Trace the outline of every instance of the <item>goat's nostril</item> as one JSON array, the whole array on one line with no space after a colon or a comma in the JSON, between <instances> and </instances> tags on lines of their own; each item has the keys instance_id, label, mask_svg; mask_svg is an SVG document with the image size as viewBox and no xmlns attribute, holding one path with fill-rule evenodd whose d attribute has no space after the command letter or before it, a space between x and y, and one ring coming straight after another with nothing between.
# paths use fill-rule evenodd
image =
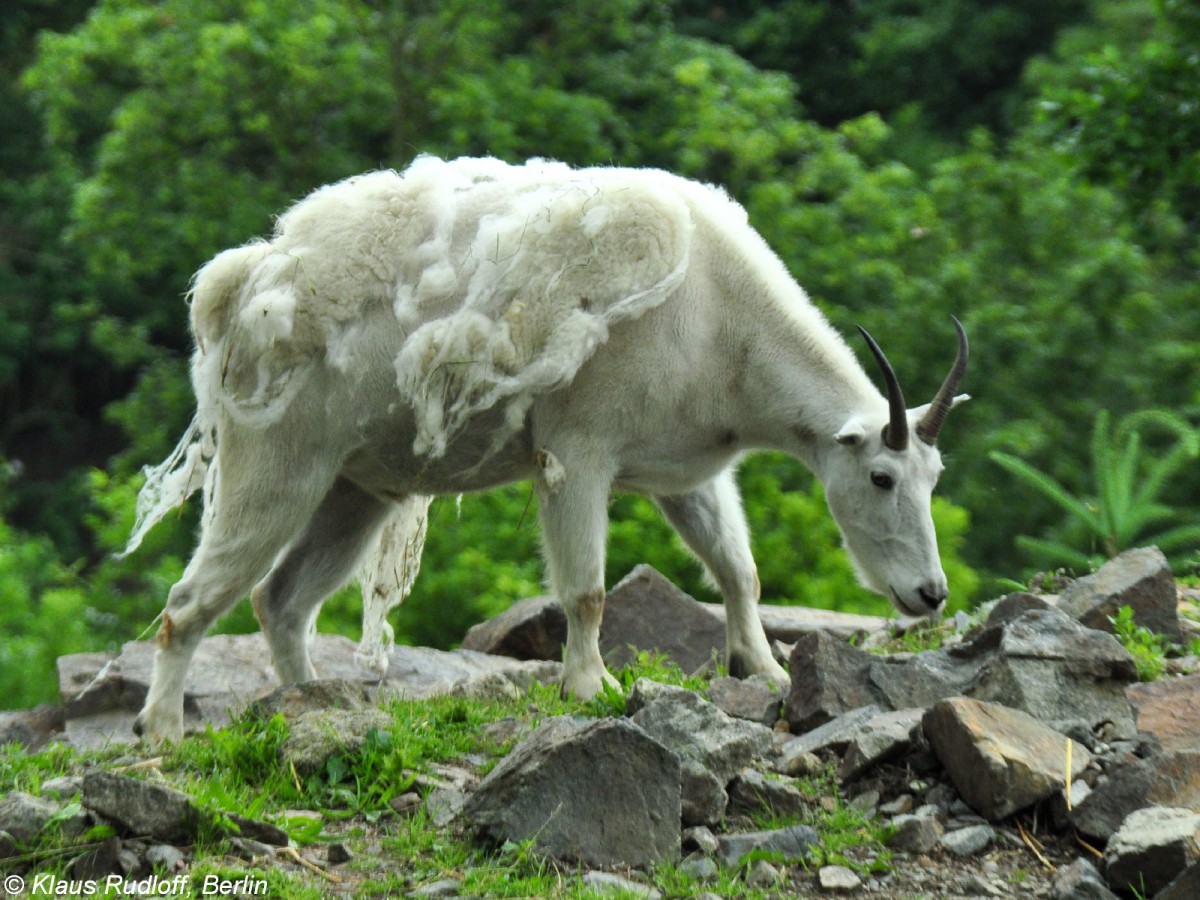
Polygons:
<instances>
[{"instance_id":1,"label":"goat's nostril","mask_svg":"<svg viewBox=\"0 0 1200 900\"><path fill-rule=\"evenodd\" d=\"M919 594L924 603L932 610L937 609L944 601L948 595L948 589L940 586L932 589L927 586L922 586L919 590Z\"/></svg>"}]
</instances>

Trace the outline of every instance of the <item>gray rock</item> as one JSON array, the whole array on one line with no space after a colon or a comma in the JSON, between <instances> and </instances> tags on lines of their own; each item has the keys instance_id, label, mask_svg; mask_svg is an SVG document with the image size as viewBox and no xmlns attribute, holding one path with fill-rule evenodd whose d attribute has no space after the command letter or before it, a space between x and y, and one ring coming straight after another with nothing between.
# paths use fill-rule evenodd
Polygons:
<instances>
[{"instance_id":1,"label":"gray rock","mask_svg":"<svg viewBox=\"0 0 1200 900\"><path fill-rule=\"evenodd\" d=\"M1200 896L1200 862L1190 866L1157 895L1153 900L1194 900Z\"/></svg>"},{"instance_id":2,"label":"gray rock","mask_svg":"<svg viewBox=\"0 0 1200 900\"><path fill-rule=\"evenodd\" d=\"M1102 843L1108 840L1131 812L1153 805L1200 809L1200 751L1178 751L1116 767L1070 813L1071 823L1086 837Z\"/></svg>"},{"instance_id":3,"label":"gray rock","mask_svg":"<svg viewBox=\"0 0 1200 900\"><path fill-rule=\"evenodd\" d=\"M751 887L766 888L778 884L781 879L781 871L769 862L763 859L757 859L751 863L744 877L746 884Z\"/></svg>"},{"instance_id":4,"label":"gray rock","mask_svg":"<svg viewBox=\"0 0 1200 900\"><path fill-rule=\"evenodd\" d=\"M986 627L996 627L1021 615L1028 611L1051 608L1052 604L1042 595L1037 595L1026 592L1016 592L1005 595L997 600L992 606L986 620Z\"/></svg>"},{"instance_id":5,"label":"gray rock","mask_svg":"<svg viewBox=\"0 0 1200 900\"><path fill-rule=\"evenodd\" d=\"M1178 592L1168 561L1156 547L1127 550L1106 563L1094 574L1078 579L1067 587L1060 597L1059 608L1091 628L1112 632L1113 626L1109 620L1124 606L1131 607L1135 622L1178 643L1182 638L1178 609Z\"/></svg>"},{"instance_id":6,"label":"gray rock","mask_svg":"<svg viewBox=\"0 0 1200 900\"><path fill-rule=\"evenodd\" d=\"M1130 814L1109 841L1105 851L1106 875L1110 886L1119 891L1138 891L1144 896L1154 896L1200 859L1200 815L1191 809L1153 806L1138 810Z\"/></svg>"},{"instance_id":7,"label":"gray rock","mask_svg":"<svg viewBox=\"0 0 1200 900\"><path fill-rule=\"evenodd\" d=\"M972 856L982 852L995 840L996 833L992 825L980 824L945 832L939 839L939 845L955 856L964 857Z\"/></svg>"},{"instance_id":8,"label":"gray rock","mask_svg":"<svg viewBox=\"0 0 1200 900\"><path fill-rule=\"evenodd\" d=\"M977 683L980 670L988 663L986 659L975 660L954 655L957 647L921 653L906 657L897 655L879 657L872 655L868 678L876 690L884 699L883 706L895 710L927 707L944 698L972 693Z\"/></svg>"},{"instance_id":9,"label":"gray rock","mask_svg":"<svg viewBox=\"0 0 1200 900\"><path fill-rule=\"evenodd\" d=\"M283 763L294 767L299 774L308 775L319 771L333 756L354 753L363 747L370 732L386 732L392 725L392 717L381 709L319 709L301 713L291 725L288 736L279 748Z\"/></svg>"},{"instance_id":10,"label":"gray rock","mask_svg":"<svg viewBox=\"0 0 1200 900\"><path fill-rule=\"evenodd\" d=\"M723 866L732 867L738 865L744 857L755 851L781 854L786 860L810 861L816 857L812 848L820 846L820 837L814 829L806 825L796 825L781 829L728 834L718 837L718 857Z\"/></svg>"},{"instance_id":11,"label":"gray rock","mask_svg":"<svg viewBox=\"0 0 1200 900\"><path fill-rule=\"evenodd\" d=\"M695 850L705 854L715 854L718 848L717 838L709 828L702 826L686 827L681 834L682 849L686 852Z\"/></svg>"},{"instance_id":12,"label":"gray rock","mask_svg":"<svg viewBox=\"0 0 1200 900\"><path fill-rule=\"evenodd\" d=\"M371 702L371 693L362 682L342 679L320 679L303 683L283 685L249 705L248 711L265 719L281 714L289 721L294 720L304 713L316 710L335 709L362 709Z\"/></svg>"},{"instance_id":13,"label":"gray rock","mask_svg":"<svg viewBox=\"0 0 1200 900\"><path fill-rule=\"evenodd\" d=\"M561 717L548 720L494 768L480 783L463 810L463 817L481 838L491 843L532 840L539 853L593 867L621 865L637 866L678 859L681 807L679 761L669 750L627 719L605 719L583 722Z\"/></svg>"},{"instance_id":14,"label":"gray rock","mask_svg":"<svg viewBox=\"0 0 1200 900\"><path fill-rule=\"evenodd\" d=\"M684 860L679 867L680 871L692 878L700 880L706 880L714 878L719 874L719 867L714 860L706 856L696 856Z\"/></svg>"},{"instance_id":15,"label":"gray rock","mask_svg":"<svg viewBox=\"0 0 1200 900\"><path fill-rule=\"evenodd\" d=\"M851 645L846 641L823 632L803 636L797 642L789 660L791 683L783 714L794 733L804 734L849 712L870 705L886 706L883 695L870 679L870 671L876 657Z\"/></svg>"},{"instance_id":16,"label":"gray rock","mask_svg":"<svg viewBox=\"0 0 1200 900\"><path fill-rule=\"evenodd\" d=\"M935 816L928 815L901 814L893 818L890 823L894 831L887 841L887 845L894 850L915 855L926 853L936 845L946 830Z\"/></svg>"},{"instance_id":17,"label":"gray rock","mask_svg":"<svg viewBox=\"0 0 1200 900\"><path fill-rule=\"evenodd\" d=\"M59 810L59 804L21 791L13 791L0 799L0 831L6 832L17 842L26 843L32 840Z\"/></svg>"},{"instance_id":18,"label":"gray rock","mask_svg":"<svg viewBox=\"0 0 1200 900\"><path fill-rule=\"evenodd\" d=\"M653 702L667 699L681 703L689 703L696 696L694 692L680 686L672 685L646 678L638 678L630 689L626 701L626 715L631 717Z\"/></svg>"},{"instance_id":19,"label":"gray rock","mask_svg":"<svg viewBox=\"0 0 1200 900\"><path fill-rule=\"evenodd\" d=\"M63 799L69 799L82 791L83 780L82 776L74 775L64 775L43 781L41 785L41 791L43 795Z\"/></svg>"},{"instance_id":20,"label":"gray rock","mask_svg":"<svg viewBox=\"0 0 1200 900\"><path fill-rule=\"evenodd\" d=\"M702 764L694 759L686 758L680 760L681 778L681 819L684 826L715 825L722 821L728 808L729 798L724 786L720 780Z\"/></svg>"},{"instance_id":21,"label":"gray rock","mask_svg":"<svg viewBox=\"0 0 1200 900\"><path fill-rule=\"evenodd\" d=\"M938 702L925 713L923 727L928 740L965 801L987 819L994 822L1050 796L1062 786L1065 767L1067 738L1025 713L996 704L965 698L951 698ZM1082 745L1072 742L1072 777L1082 773L1092 756Z\"/></svg>"},{"instance_id":22,"label":"gray rock","mask_svg":"<svg viewBox=\"0 0 1200 900\"><path fill-rule=\"evenodd\" d=\"M681 758L692 759L707 767L723 785L755 757L765 754L771 746L773 732L764 726L728 716L712 704L690 691L683 691L654 699L631 716L633 722Z\"/></svg>"},{"instance_id":23,"label":"gray rock","mask_svg":"<svg viewBox=\"0 0 1200 900\"><path fill-rule=\"evenodd\" d=\"M249 861L274 858L276 848L265 843L241 836L233 836L228 839L234 855L244 860Z\"/></svg>"},{"instance_id":24,"label":"gray rock","mask_svg":"<svg viewBox=\"0 0 1200 900\"><path fill-rule=\"evenodd\" d=\"M58 705L42 704L33 708L4 712L0 712L0 745L11 744L20 744L28 754L38 751L57 738L65 728L65 715L64 708Z\"/></svg>"},{"instance_id":25,"label":"gray rock","mask_svg":"<svg viewBox=\"0 0 1200 900\"><path fill-rule=\"evenodd\" d=\"M845 713L785 743L780 750L780 770L786 772L792 760L803 754L821 753L825 751L830 751L840 754L846 749L861 726L883 713L883 709L872 704Z\"/></svg>"},{"instance_id":26,"label":"gray rock","mask_svg":"<svg viewBox=\"0 0 1200 900\"><path fill-rule=\"evenodd\" d=\"M172 845L159 843L150 845L147 849L145 855L146 863L158 871L171 875L178 873L186 869L188 858L183 851Z\"/></svg>"},{"instance_id":27,"label":"gray rock","mask_svg":"<svg viewBox=\"0 0 1200 900\"><path fill-rule=\"evenodd\" d=\"M601 652L607 664L616 668L631 662L638 650L663 652L686 672L694 671L710 660L715 652L723 660L725 645L725 628L723 620L712 608L693 599L648 565L639 565L614 586L607 596L600 634Z\"/></svg>"},{"instance_id":28,"label":"gray rock","mask_svg":"<svg viewBox=\"0 0 1200 900\"><path fill-rule=\"evenodd\" d=\"M728 787L730 811L751 815L764 812L780 818L786 818L799 815L806 810L807 805L804 797L793 783L767 777L752 769L745 769L733 778Z\"/></svg>"},{"instance_id":29,"label":"gray rock","mask_svg":"<svg viewBox=\"0 0 1200 900\"><path fill-rule=\"evenodd\" d=\"M462 885L461 879L453 878L446 878L423 885L410 892L407 896L414 897L427 898L458 897Z\"/></svg>"},{"instance_id":30,"label":"gray rock","mask_svg":"<svg viewBox=\"0 0 1200 900\"><path fill-rule=\"evenodd\" d=\"M190 796L171 787L101 770L94 770L85 774L82 799L83 806L109 821L116 823L129 833L141 836L148 836L165 843L188 843L195 834L201 817Z\"/></svg>"},{"instance_id":31,"label":"gray rock","mask_svg":"<svg viewBox=\"0 0 1200 900\"><path fill-rule=\"evenodd\" d=\"M471 627L463 638L462 645L464 649L512 657L521 660L560 660L562 647L566 638L566 618L561 606L553 596L540 596L519 601L497 616Z\"/></svg>"},{"instance_id":32,"label":"gray rock","mask_svg":"<svg viewBox=\"0 0 1200 900\"><path fill-rule=\"evenodd\" d=\"M1079 858L1068 865L1059 868L1054 875L1051 885L1051 900L1117 900L1117 896L1109 890L1105 882L1093 865L1087 859Z\"/></svg>"},{"instance_id":33,"label":"gray rock","mask_svg":"<svg viewBox=\"0 0 1200 900\"><path fill-rule=\"evenodd\" d=\"M773 685L765 675L755 675L745 679L727 677L715 678L709 683L708 696L711 702L728 715L772 727L779 718L782 703L788 692L788 685Z\"/></svg>"},{"instance_id":34,"label":"gray rock","mask_svg":"<svg viewBox=\"0 0 1200 900\"><path fill-rule=\"evenodd\" d=\"M874 766L905 754L924 740L921 726L923 709L903 709L892 712L881 713L861 723L852 733L839 769L839 775L844 783L857 778Z\"/></svg>"},{"instance_id":35,"label":"gray rock","mask_svg":"<svg viewBox=\"0 0 1200 900\"><path fill-rule=\"evenodd\" d=\"M619 893L628 896L643 898L647 900L658 900L663 896L658 890L613 873L595 870L585 873L581 879L584 885L600 894Z\"/></svg>"},{"instance_id":36,"label":"gray rock","mask_svg":"<svg viewBox=\"0 0 1200 900\"><path fill-rule=\"evenodd\" d=\"M830 891L851 891L856 890L862 886L862 881L854 871L844 866L836 865L827 865L820 868L817 874L818 882L823 890Z\"/></svg>"}]
</instances>

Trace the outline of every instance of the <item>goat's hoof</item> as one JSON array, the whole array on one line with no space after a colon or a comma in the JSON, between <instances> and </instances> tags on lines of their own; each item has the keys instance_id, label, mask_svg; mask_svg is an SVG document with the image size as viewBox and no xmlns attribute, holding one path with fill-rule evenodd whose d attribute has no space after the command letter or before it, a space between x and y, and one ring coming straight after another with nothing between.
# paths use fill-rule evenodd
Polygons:
<instances>
[{"instance_id":1,"label":"goat's hoof","mask_svg":"<svg viewBox=\"0 0 1200 900\"><path fill-rule=\"evenodd\" d=\"M145 710L139 713L132 726L133 733L143 742L155 747L168 741L178 742L182 737L183 733L182 719L178 722L162 721L163 717L153 716Z\"/></svg>"}]
</instances>

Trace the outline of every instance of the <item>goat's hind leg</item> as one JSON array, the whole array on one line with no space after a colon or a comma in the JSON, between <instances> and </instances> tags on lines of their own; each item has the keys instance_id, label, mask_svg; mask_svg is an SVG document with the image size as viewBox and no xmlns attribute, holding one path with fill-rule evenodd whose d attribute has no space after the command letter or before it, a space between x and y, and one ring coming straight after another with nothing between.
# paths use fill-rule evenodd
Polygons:
<instances>
[{"instance_id":1,"label":"goat's hind leg","mask_svg":"<svg viewBox=\"0 0 1200 900\"><path fill-rule=\"evenodd\" d=\"M788 684L788 674L773 657L757 609L761 586L751 551L749 532L732 469L726 471L688 493L656 497L657 503L677 532L705 566L726 600L727 661L731 675L738 677L761 673L783 685Z\"/></svg>"},{"instance_id":2,"label":"goat's hind leg","mask_svg":"<svg viewBox=\"0 0 1200 900\"><path fill-rule=\"evenodd\" d=\"M183 703L186 675L196 647L214 621L248 593L311 515L334 477L318 460L290 465L267 451L270 442L261 436L255 441L225 436L218 450L218 466L211 504L198 545L180 581L171 589L159 632L150 689L144 706L134 727L136 732L152 742L181 738L183 731Z\"/></svg>"},{"instance_id":3,"label":"goat's hind leg","mask_svg":"<svg viewBox=\"0 0 1200 900\"><path fill-rule=\"evenodd\" d=\"M393 506L340 477L334 483L300 535L252 593L253 606L270 648L274 667L281 683L308 681L316 677L309 654L309 646L317 615L324 600L351 578L364 552L371 544Z\"/></svg>"}]
</instances>

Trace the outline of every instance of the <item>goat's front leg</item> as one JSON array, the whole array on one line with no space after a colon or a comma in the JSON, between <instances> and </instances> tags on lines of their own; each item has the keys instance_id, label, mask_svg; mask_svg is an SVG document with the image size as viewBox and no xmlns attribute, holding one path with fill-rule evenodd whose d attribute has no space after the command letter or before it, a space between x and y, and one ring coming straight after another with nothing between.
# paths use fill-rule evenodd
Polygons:
<instances>
[{"instance_id":1,"label":"goat's front leg","mask_svg":"<svg viewBox=\"0 0 1200 900\"><path fill-rule=\"evenodd\" d=\"M761 673L782 685L788 684L789 676L773 657L757 609L760 591L760 584L751 550L749 533L733 471L729 469L689 493L656 497L657 503L680 536L706 567L725 599L727 640L727 661L730 673L738 677Z\"/></svg>"},{"instance_id":2,"label":"goat's front leg","mask_svg":"<svg viewBox=\"0 0 1200 900\"><path fill-rule=\"evenodd\" d=\"M539 487L540 513L545 556L551 585L564 610L567 621L567 637L563 657L563 692L587 700L599 692L605 682L617 684L605 668L599 649L599 633L605 597L604 578L604 554L608 527L607 507L610 482L606 476L597 477L596 469L568 463L564 481L550 486L544 482Z\"/></svg>"}]
</instances>

